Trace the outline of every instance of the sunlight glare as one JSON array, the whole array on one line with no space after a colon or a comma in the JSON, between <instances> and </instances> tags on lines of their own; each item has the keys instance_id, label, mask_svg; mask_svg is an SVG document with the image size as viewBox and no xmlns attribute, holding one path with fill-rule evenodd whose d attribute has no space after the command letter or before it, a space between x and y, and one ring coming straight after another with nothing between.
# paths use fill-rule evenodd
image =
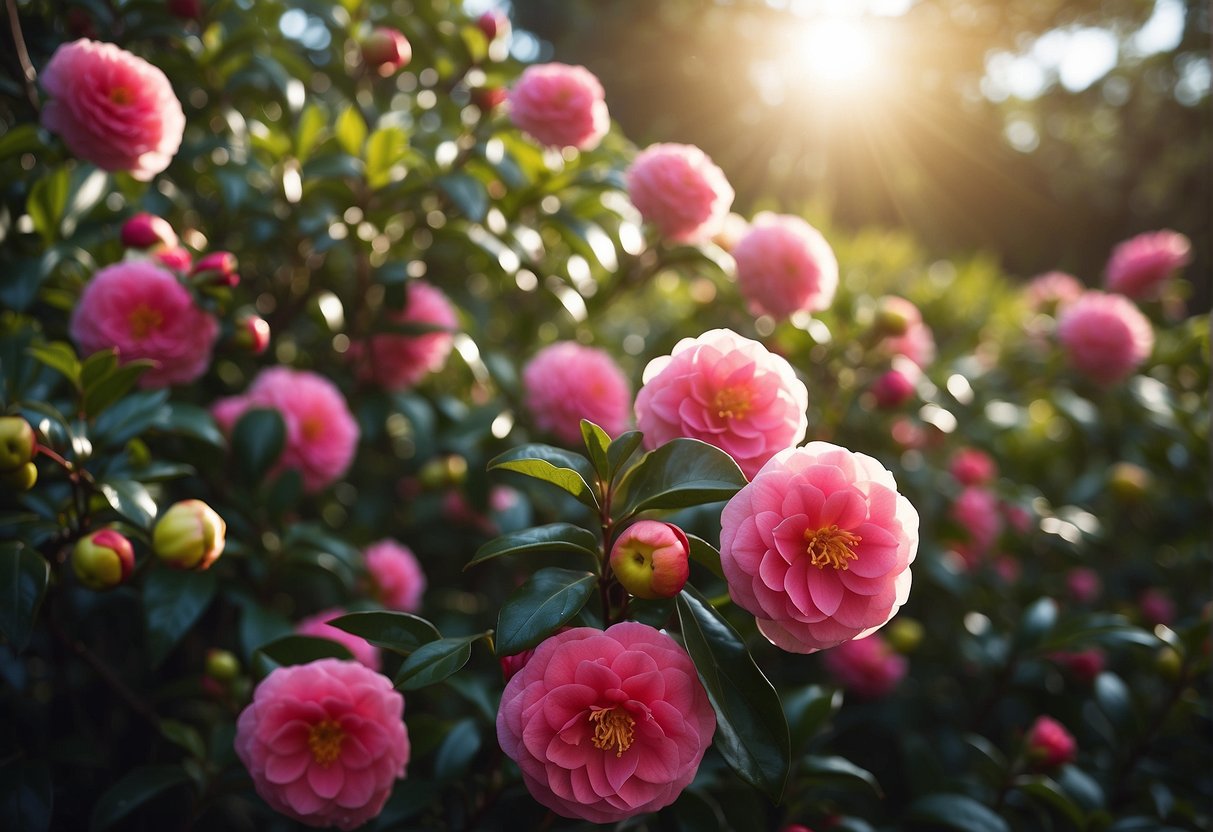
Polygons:
<instances>
[{"instance_id":1,"label":"sunlight glare","mask_svg":"<svg viewBox=\"0 0 1213 832\"><path fill-rule=\"evenodd\" d=\"M870 33L855 20L834 18L809 23L805 33L794 47L794 60L804 72L814 80L830 82L850 86L867 81L874 77L877 53Z\"/></svg>"}]
</instances>

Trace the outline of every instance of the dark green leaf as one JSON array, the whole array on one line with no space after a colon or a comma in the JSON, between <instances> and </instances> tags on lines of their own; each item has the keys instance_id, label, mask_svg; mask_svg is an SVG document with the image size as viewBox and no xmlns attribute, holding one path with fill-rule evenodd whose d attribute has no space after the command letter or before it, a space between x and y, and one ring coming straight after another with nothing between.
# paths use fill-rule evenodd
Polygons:
<instances>
[{"instance_id":1,"label":"dark green leaf","mask_svg":"<svg viewBox=\"0 0 1213 832\"><path fill-rule=\"evenodd\" d=\"M189 437L217 447L224 447L226 443L213 418L207 410L198 406L172 402L162 408L155 423L156 428L165 432Z\"/></svg>"},{"instance_id":2,"label":"dark green leaf","mask_svg":"<svg viewBox=\"0 0 1213 832\"><path fill-rule=\"evenodd\" d=\"M475 177L463 172L457 172L438 177L436 183L466 218L474 222L481 222L487 214L489 203L489 196L483 183Z\"/></svg>"},{"instance_id":3,"label":"dark green leaf","mask_svg":"<svg viewBox=\"0 0 1213 832\"><path fill-rule=\"evenodd\" d=\"M929 829L952 829L964 832L1011 832L1008 824L990 809L972 798L961 794L940 794L927 795L914 802L908 809L906 819L919 824L926 824Z\"/></svg>"},{"instance_id":4,"label":"dark green leaf","mask_svg":"<svg viewBox=\"0 0 1213 832\"><path fill-rule=\"evenodd\" d=\"M1017 778L1013 786L1037 802L1058 812L1065 817L1077 828L1083 828L1084 816L1080 808L1066 795L1055 781L1043 775L1033 775Z\"/></svg>"},{"instance_id":5,"label":"dark green leaf","mask_svg":"<svg viewBox=\"0 0 1213 832\"><path fill-rule=\"evenodd\" d=\"M425 644L440 638L440 632L429 621L409 613L386 611L370 611L347 614L327 622L332 626L364 638L377 646L406 655L416 650Z\"/></svg>"},{"instance_id":6,"label":"dark green leaf","mask_svg":"<svg viewBox=\"0 0 1213 832\"><path fill-rule=\"evenodd\" d=\"M284 447L286 436L285 422L277 410L254 408L245 412L235 425L232 435L232 451L236 466L243 480L252 485L259 484L271 467L278 459Z\"/></svg>"},{"instance_id":7,"label":"dark green leaf","mask_svg":"<svg viewBox=\"0 0 1213 832\"><path fill-rule=\"evenodd\" d=\"M94 420L93 437L95 447L120 447L161 419L161 410L168 398L170 390L165 389L134 392L109 407Z\"/></svg>"},{"instance_id":8,"label":"dark green leaf","mask_svg":"<svg viewBox=\"0 0 1213 832\"><path fill-rule=\"evenodd\" d=\"M0 768L0 816L9 832L45 832L51 828L54 790L49 765L43 761L32 762L19 753L9 756L9 762Z\"/></svg>"},{"instance_id":9,"label":"dark green leaf","mask_svg":"<svg viewBox=\"0 0 1213 832\"><path fill-rule=\"evenodd\" d=\"M782 706L776 691L754 662L737 632L701 595L688 585L678 596L677 607L683 638L716 713L718 722L714 743L731 767L744 779L757 787L776 803L781 802L790 764L790 737Z\"/></svg>"},{"instance_id":10,"label":"dark green leaf","mask_svg":"<svg viewBox=\"0 0 1213 832\"><path fill-rule=\"evenodd\" d=\"M96 380L90 386L86 381L84 392L84 408L86 415L90 418L94 417L123 397L135 384L143 374L155 366L155 362L147 359L138 359L127 363Z\"/></svg>"},{"instance_id":11,"label":"dark green leaf","mask_svg":"<svg viewBox=\"0 0 1213 832\"><path fill-rule=\"evenodd\" d=\"M595 588L598 579L593 573L556 568L546 568L538 571L525 583L512 593L501 608L498 621L496 651L499 656L513 655L535 646L561 626L573 618L583 607Z\"/></svg>"},{"instance_id":12,"label":"dark green leaf","mask_svg":"<svg viewBox=\"0 0 1213 832\"><path fill-rule=\"evenodd\" d=\"M155 565L148 574L143 587L143 600L149 659L153 668L159 666L209 606L216 590L217 582L215 573L183 571Z\"/></svg>"},{"instance_id":13,"label":"dark green leaf","mask_svg":"<svg viewBox=\"0 0 1213 832\"><path fill-rule=\"evenodd\" d=\"M608 458L608 451L611 441L609 435L601 428L588 420L582 419L580 423L581 434L591 462L600 479L605 482L610 480L611 475Z\"/></svg>"},{"instance_id":14,"label":"dark green leaf","mask_svg":"<svg viewBox=\"0 0 1213 832\"><path fill-rule=\"evenodd\" d=\"M748 482L729 454L696 439L680 438L671 441L644 456L638 465L629 472L620 485L624 495L624 517L630 516L645 510L682 508L729 499Z\"/></svg>"},{"instance_id":15,"label":"dark green leaf","mask_svg":"<svg viewBox=\"0 0 1213 832\"><path fill-rule=\"evenodd\" d=\"M1024 613L1020 621L1016 639L1021 648L1029 648L1035 646L1050 633L1056 623L1058 611L1057 604L1052 598L1042 597L1033 603Z\"/></svg>"},{"instance_id":16,"label":"dark green leaf","mask_svg":"<svg viewBox=\"0 0 1213 832\"><path fill-rule=\"evenodd\" d=\"M72 172L69 183L69 194L66 205L59 222L59 232L65 239L73 235L80 220L96 207L109 191L109 175L105 172L96 168L81 167Z\"/></svg>"},{"instance_id":17,"label":"dark green leaf","mask_svg":"<svg viewBox=\"0 0 1213 832\"><path fill-rule=\"evenodd\" d=\"M578 526L567 523L554 523L504 535L484 544L464 569L504 555L549 552L553 553L564 552L587 555L597 563L600 556L598 538L590 532Z\"/></svg>"},{"instance_id":18,"label":"dark green leaf","mask_svg":"<svg viewBox=\"0 0 1213 832\"><path fill-rule=\"evenodd\" d=\"M81 377L83 389L87 390L118 367L118 351L116 347L106 350L100 350L94 353L83 362L81 368Z\"/></svg>"},{"instance_id":19,"label":"dark green leaf","mask_svg":"<svg viewBox=\"0 0 1213 832\"><path fill-rule=\"evenodd\" d=\"M474 719L466 718L456 723L443 740L434 758L434 776L440 782L456 779L464 774L480 749L482 741Z\"/></svg>"},{"instance_id":20,"label":"dark green leaf","mask_svg":"<svg viewBox=\"0 0 1213 832\"><path fill-rule=\"evenodd\" d=\"M690 558L694 561L701 564L719 578L724 578L719 551L706 541L694 535L687 534Z\"/></svg>"},{"instance_id":21,"label":"dark green leaf","mask_svg":"<svg viewBox=\"0 0 1213 832\"><path fill-rule=\"evenodd\" d=\"M462 668L470 658L472 643L486 636L482 633L473 636L446 638L430 642L417 649L403 663L394 681L396 687L406 690L414 690L442 681Z\"/></svg>"},{"instance_id":22,"label":"dark green leaf","mask_svg":"<svg viewBox=\"0 0 1213 832\"><path fill-rule=\"evenodd\" d=\"M871 789L877 797L883 798L883 793L878 782L872 773L842 757L834 756L808 756L801 765L801 774L811 782L823 782L848 783L864 785Z\"/></svg>"},{"instance_id":23,"label":"dark green leaf","mask_svg":"<svg viewBox=\"0 0 1213 832\"><path fill-rule=\"evenodd\" d=\"M36 550L17 541L0 543L0 629L17 652L24 650L33 630L37 614L49 580L50 571L48 562Z\"/></svg>"},{"instance_id":24,"label":"dark green leaf","mask_svg":"<svg viewBox=\"0 0 1213 832\"><path fill-rule=\"evenodd\" d=\"M189 782L189 778L182 766L143 766L130 771L100 797L93 809L90 825L91 832L101 832L122 819L139 806L170 788Z\"/></svg>"},{"instance_id":25,"label":"dark green leaf","mask_svg":"<svg viewBox=\"0 0 1213 832\"><path fill-rule=\"evenodd\" d=\"M70 188L70 176L67 168L59 168L50 172L36 182L31 190L26 209L33 223L35 229L43 238L44 243L48 245L54 242L59 234L59 225L67 205Z\"/></svg>"},{"instance_id":26,"label":"dark green leaf","mask_svg":"<svg viewBox=\"0 0 1213 832\"><path fill-rule=\"evenodd\" d=\"M1076 766L1072 765L1064 765L1057 778L1058 783L1065 792L1085 810L1091 811L1104 808L1105 798L1103 790L1097 781L1084 771Z\"/></svg>"},{"instance_id":27,"label":"dark green leaf","mask_svg":"<svg viewBox=\"0 0 1213 832\"><path fill-rule=\"evenodd\" d=\"M609 472L612 481L618 472L622 470L642 443L644 435L639 431L627 431L612 441L607 452Z\"/></svg>"},{"instance_id":28,"label":"dark green leaf","mask_svg":"<svg viewBox=\"0 0 1213 832\"><path fill-rule=\"evenodd\" d=\"M565 450L542 444L526 444L509 451L488 462L488 470L499 468L520 473L556 485L571 494L584 504L595 509L599 508L597 498L590 484L594 479L592 467L584 457Z\"/></svg>"},{"instance_id":29,"label":"dark green leaf","mask_svg":"<svg viewBox=\"0 0 1213 832\"><path fill-rule=\"evenodd\" d=\"M81 365L73 348L65 342L52 342L50 343L33 345L27 348L26 353L43 364L55 370L65 377L73 386L79 390L81 385Z\"/></svg>"},{"instance_id":30,"label":"dark green leaf","mask_svg":"<svg viewBox=\"0 0 1213 832\"><path fill-rule=\"evenodd\" d=\"M17 155L42 150L44 146L38 134L38 126L33 123L26 123L10 127L3 136L0 136L0 159L5 159Z\"/></svg>"},{"instance_id":31,"label":"dark green leaf","mask_svg":"<svg viewBox=\"0 0 1213 832\"><path fill-rule=\"evenodd\" d=\"M1094 688L1094 693L1096 701L1111 723L1118 728L1125 728L1132 716L1132 704L1129 690L1122 679L1114 673L1105 671L1099 674L1095 681Z\"/></svg>"},{"instance_id":32,"label":"dark green leaf","mask_svg":"<svg viewBox=\"0 0 1213 832\"><path fill-rule=\"evenodd\" d=\"M184 749L192 756L199 760L205 760L207 755L205 743L199 731L189 724L174 719L162 719L159 723L160 734L166 739Z\"/></svg>"},{"instance_id":33,"label":"dark green leaf","mask_svg":"<svg viewBox=\"0 0 1213 832\"><path fill-rule=\"evenodd\" d=\"M157 507L144 484L133 480L114 480L98 484L98 489L115 511L142 529L149 530L157 514Z\"/></svg>"},{"instance_id":34,"label":"dark green leaf","mask_svg":"<svg viewBox=\"0 0 1213 832\"><path fill-rule=\"evenodd\" d=\"M794 753L803 749L841 705L843 697L840 691L819 685L810 685L783 696L785 712L791 733L791 746Z\"/></svg>"},{"instance_id":35,"label":"dark green leaf","mask_svg":"<svg viewBox=\"0 0 1213 832\"><path fill-rule=\"evenodd\" d=\"M258 648L253 657L254 670L263 677L277 667L304 664L324 658L353 659L352 653L343 644L327 638L292 634L281 637Z\"/></svg>"}]
</instances>

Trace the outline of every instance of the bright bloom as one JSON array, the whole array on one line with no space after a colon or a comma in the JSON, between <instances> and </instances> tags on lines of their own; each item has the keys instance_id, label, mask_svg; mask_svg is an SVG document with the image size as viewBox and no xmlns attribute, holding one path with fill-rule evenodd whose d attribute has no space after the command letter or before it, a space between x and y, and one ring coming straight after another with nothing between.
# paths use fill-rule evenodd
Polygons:
<instances>
[{"instance_id":1,"label":"bright bloom","mask_svg":"<svg viewBox=\"0 0 1213 832\"><path fill-rule=\"evenodd\" d=\"M756 616L760 631L777 646L790 652L810 653L868 635L888 622L908 598L911 582L910 565L917 554L919 519L916 510L898 491L893 475L874 458L823 442L811 442L802 447L784 450L771 459L728 503L722 512L721 562L733 601Z\"/></svg>"},{"instance_id":2,"label":"bright bloom","mask_svg":"<svg viewBox=\"0 0 1213 832\"><path fill-rule=\"evenodd\" d=\"M162 70L112 44L81 39L60 46L40 74L42 85L51 98L42 109L42 125L63 139L71 153L108 171L128 170L134 178L145 182L165 169L179 148L185 125L183 110Z\"/></svg>"},{"instance_id":3,"label":"bright bloom","mask_svg":"<svg viewBox=\"0 0 1213 832\"><path fill-rule=\"evenodd\" d=\"M528 66L509 92L509 115L513 124L543 145L553 147L574 147L581 150L590 150L597 146L610 127L604 91L597 77L584 67L557 63Z\"/></svg>"},{"instance_id":4,"label":"bright bloom","mask_svg":"<svg viewBox=\"0 0 1213 832\"><path fill-rule=\"evenodd\" d=\"M897 408L904 404L915 394L915 384L909 374L895 368L887 371L877 378L869 388L878 408L887 410Z\"/></svg>"},{"instance_id":5,"label":"bright bloom","mask_svg":"<svg viewBox=\"0 0 1213 832\"><path fill-rule=\"evenodd\" d=\"M120 233L120 239L124 247L144 249L155 247L175 248L178 244L178 237L170 224L164 218L145 212L141 212L134 215L123 224Z\"/></svg>"},{"instance_id":6,"label":"bright bloom","mask_svg":"<svg viewBox=\"0 0 1213 832\"><path fill-rule=\"evenodd\" d=\"M1030 728L1026 737L1027 753L1030 759L1045 768L1054 768L1073 761L1076 755L1077 745L1073 736L1057 721L1047 716L1039 716Z\"/></svg>"},{"instance_id":7,"label":"bright bloom","mask_svg":"<svg viewBox=\"0 0 1213 832\"><path fill-rule=\"evenodd\" d=\"M497 736L504 752L519 765L528 790L538 802L562 816L598 823L612 823L670 805L694 777L715 730L715 716L689 656L673 639L648 625L624 621L603 631L584 627L570 629L547 638L505 687L497 718Z\"/></svg>"},{"instance_id":8,"label":"bright bloom","mask_svg":"<svg viewBox=\"0 0 1213 832\"><path fill-rule=\"evenodd\" d=\"M385 539L369 546L364 553L365 564L374 585L376 597L388 608L408 612L415 612L420 609L422 596L426 587L426 578L419 562L411 549L390 539Z\"/></svg>"},{"instance_id":9,"label":"bright bloom","mask_svg":"<svg viewBox=\"0 0 1213 832\"><path fill-rule=\"evenodd\" d=\"M634 596L647 599L670 598L680 593L689 578L689 543L686 535L678 526L654 520L640 520L627 528L614 542L610 555L611 570L624 588Z\"/></svg>"},{"instance_id":10,"label":"bright bloom","mask_svg":"<svg viewBox=\"0 0 1213 832\"><path fill-rule=\"evenodd\" d=\"M997 473L997 466L993 458L981 450L966 447L958 450L952 456L949 468L953 477L963 485L969 486L986 484L993 480Z\"/></svg>"},{"instance_id":11,"label":"bright bloom","mask_svg":"<svg viewBox=\"0 0 1213 832\"><path fill-rule=\"evenodd\" d=\"M276 470L292 469L300 472L305 490L312 492L319 491L343 475L353 460L359 436L358 426L339 390L327 379L314 373L277 366L262 371L244 395L221 399L212 406L212 414L222 429L229 433L244 412L251 408L273 408L282 415L286 428L286 442Z\"/></svg>"},{"instance_id":12,"label":"bright bloom","mask_svg":"<svg viewBox=\"0 0 1213 832\"><path fill-rule=\"evenodd\" d=\"M652 222L663 236L675 242L696 243L710 238L720 230L734 198L734 192L723 173L701 149L690 145L665 143L651 145L638 154L626 174L627 188L630 199L647 221Z\"/></svg>"},{"instance_id":13,"label":"bright bloom","mask_svg":"<svg viewBox=\"0 0 1213 832\"><path fill-rule=\"evenodd\" d=\"M537 426L567 444L580 446L582 439L579 421L586 419L596 424L614 438L627 429L631 404L630 385L619 367L606 351L570 342L558 342L542 348L525 366L522 376L526 404Z\"/></svg>"},{"instance_id":14,"label":"bright bloom","mask_svg":"<svg viewBox=\"0 0 1213 832\"><path fill-rule=\"evenodd\" d=\"M831 247L819 231L797 216L763 213L756 216L748 232L732 250L736 265L739 288L755 310L782 320L801 310L812 312L824 310L831 305L838 283L838 263Z\"/></svg>"},{"instance_id":15,"label":"bright bloom","mask_svg":"<svg viewBox=\"0 0 1213 832\"><path fill-rule=\"evenodd\" d=\"M1106 286L1108 291L1122 294L1136 300L1156 297L1163 284L1180 269L1188 264L1191 258L1191 243L1185 235L1169 230L1161 230L1136 236L1117 245L1105 269Z\"/></svg>"},{"instance_id":16,"label":"bright bloom","mask_svg":"<svg viewBox=\"0 0 1213 832\"><path fill-rule=\"evenodd\" d=\"M361 637L331 625L327 622L347 614L346 610L339 608L330 608L303 619L295 625L295 634L322 638L338 643L347 649L355 660L373 671L378 671L381 665L380 650Z\"/></svg>"},{"instance_id":17,"label":"bright bloom","mask_svg":"<svg viewBox=\"0 0 1213 832\"><path fill-rule=\"evenodd\" d=\"M638 428L643 431L645 446L651 449L678 437L690 437L709 443L730 454L747 477L752 477L776 453L801 441L807 428L808 390L785 359L770 352L761 344L723 328L677 342L671 355L653 359L644 371L644 384L636 398L635 407Z\"/></svg>"},{"instance_id":18,"label":"bright bloom","mask_svg":"<svg viewBox=\"0 0 1213 832\"><path fill-rule=\"evenodd\" d=\"M84 355L116 347L123 363L139 359L152 359L157 365L140 376L142 387L158 387L192 382L201 376L210 364L212 349L220 330L217 321L197 305L187 289L170 272L146 262L130 261L114 264L98 271L85 287L72 315L69 332Z\"/></svg>"},{"instance_id":19,"label":"bright bloom","mask_svg":"<svg viewBox=\"0 0 1213 832\"><path fill-rule=\"evenodd\" d=\"M408 733L402 719L405 702L388 679L354 662L325 659L306 664L277 668L256 687L252 701L239 716L234 748L252 777L257 793L277 812L311 826L336 826L343 830L351 830L379 815L396 779L404 777L410 753Z\"/></svg>"},{"instance_id":20,"label":"bright bloom","mask_svg":"<svg viewBox=\"0 0 1213 832\"><path fill-rule=\"evenodd\" d=\"M1112 385L1132 374L1148 357L1153 349L1154 333L1149 321L1125 296L1089 290L1062 310L1058 325L1058 337L1071 366L1101 384Z\"/></svg>"},{"instance_id":21,"label":"bright bloom","mask_svg":"<svg viewBox=\"0 0 1213 832\"><path fill-rule=\"evenodd\" d=\"M896 315L906 323L900 334L891 334L880 340L881 349L889 355L903 356L920 368L926 368L935 360L936 348L932 330L924 322L920 311L917 306L907 299L895 296L886 296L880 300L888 315Z\"/></svg>"},{"instance_id":22,"label":"bright bloom","mask_svg":"<svg viewBox=\"0 0 1213 832\"><path fill-rule=\"evenodd\" d=\"M975 486L970 486L963 489L953 502L950 513L951 518L966 531L978 554L984 553L995 543L1003 528L1003 521L997 496L986 488Z\"/></svg>"},{"instance_id":23,"label":"bright bloom","mask_svg":"<svg viewBox=\"0 0 1213 832\"><path fill-rule=\"evenodd\" d=\"M825 652L822 659L826 669L842 688L862 698L873 699L885 696L893 691L907 673L907 663L905 658L897 654L879 634L873 634L863 638L845 642Z\"/></svg>"},{"instance_id":24,"label":"bright bloom","mask_svg":"<svg viewBox=\"0 0 1213 832\"><path fill-rule=\"evenodd\" d=\"M360 376L388 390L400 390L416 385L429 373L440 371L445 365L453 346L453 332L459 327L455 309L445 294L431 284L414 279L407 284L405 309L389 314L391 322L397 324L412 324L443 328L438 331L415 334L379 334L371 336L367 344L355 344L349 354L357 363Z\"/></svg>"},{"instance_id":25,"label":"bright bloom","mask_svg":"<svg viewBox=\"0 0 1213 832\"><path fill-rule=\"evenodd\" d=\"M1068 272L1052 271L1037 276L1030 280L1024 289L1024 295L1031 310L1054 314L1067 304L1081 296L1085 290L1082 282Z\"/></svg>"}]
</instances>

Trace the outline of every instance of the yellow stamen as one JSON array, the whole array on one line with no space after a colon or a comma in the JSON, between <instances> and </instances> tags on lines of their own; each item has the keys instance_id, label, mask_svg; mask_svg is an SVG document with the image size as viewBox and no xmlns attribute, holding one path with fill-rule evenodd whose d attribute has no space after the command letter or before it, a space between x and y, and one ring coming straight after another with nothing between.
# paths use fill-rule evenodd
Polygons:
<instances>
[{"instance_id":1,"label":"yellow stamen","mask_svg":"<svg viewBox=\"0 0 1213 832\"><path fill-rule=\"evenodd\" d=\"M301 430L305 439L309 441L313 441L319 438L322 434L324 430L324 421L317 417L309 417L304 419L301 424Z\"/></svg>"},{"instance_id":2,"label":"yellow stamen","mask_svg":"<svg viewBox=\"0 0 1213 832\"><path fill-rule=\"evenodd\" d=\"M595 725L592 741L595 747L602 750L616 749L616 756L620 757L633 743L635 720L625 712L613 707L591 711L589 718Z\"/></svg>"},{"instance_id":3,"label":"yellow stamen","mask_svg":"<svg viewBox=\"0 0 1213 832\"><path fill-rule=\"evenodd\" d=\"M141 339L145 337L151 332L159 329L164 321L161 313L145 304L141 304L130 312L128 320L132 335L137 339Z\"/></svg>"},{"instance_id":4,"label":"yellow stamen","mask_svg":"<svg viewBox=\"0 0 1213 832\"><path fill-rule=\"evenodd\" d=\"M113 103L124 105L130 104L135 99L132 91L124 87L119 86L112 89L109 93L109 97Z\"/></svg>"},{"instance_id":5,"label":"yellow stamen","mask_svg":"<svg viewBox=\"0 0 1213 832\"><path fill-rule=\"evenodd\" d=\"M327 767L339 757L343 740L345 736L344 730L334 720L326 719L312 726L308 739L308 744L316 762L322 766Z\"/></svg>"},{"instance_id":6,"label":"yellow stamen","mask_svg":"<svg viewBox=\"0 0 1213 832\"><path fill-rule=\"evenodd\" d=\"M848 570L850 561L857 559L857 555L853 550L861 541L861 537L857 534L839 529L836 524L817 530L806 529L804 535L811 564L821 569L828 565L836 569Z\"/></svg>"},{"instance_id":7,"label":"yellow stamen","mask_svg":"<svg viewBox=\"0 0 1213 832\"><path fill-rule=\"evenodd\" d=\"M719 418L726 419L741 419L745 417L751 408L751 400L749 391L743 387L730 387L718 391L714 397L713 404L717 411Z\"/></svg>"}]
</instances>

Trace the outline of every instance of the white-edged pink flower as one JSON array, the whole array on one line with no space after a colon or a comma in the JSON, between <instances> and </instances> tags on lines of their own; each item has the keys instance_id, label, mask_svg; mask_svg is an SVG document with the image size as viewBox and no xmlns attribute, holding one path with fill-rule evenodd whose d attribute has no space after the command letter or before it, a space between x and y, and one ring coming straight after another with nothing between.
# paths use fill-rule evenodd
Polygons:
<instances>
[{"instance_id":1,"label":"white-edged pink flower","mask_svg":"<svg viewBox=\"0 0 1213 832\"><path fill-rule=\"evenodd\" d=\"M715 446L730 454L747 477L751 477L776 453L801 441L807 429L808 390L785 359L768 351L763 345L727 329L717 329L677 342L671 355L653 359L644 371L644 383L634 402L638 427L644 434L644 446L651 449L679 437L695 438Z\"/></svg>"},{"instance_id":2,"label":"white-edged pink flower","mask_svg":"<svg viewBox=\"0 0 1213 832\"><path fill-rule=\"evenodd\" d=\"M373 583L373 593L386 608L412 613L419 611L426 586L426 578L419 561L410 548L390 539L384 539L367 547L364 553L364 561Z\"/></svg>"},{"instance_id":3,"label":"white-edged pink flower","mask_svg":"<svg viewBox=\"0 0 1213 832\"><path fill-rule=\"evenodd\" d=\"M708 239L720 231L733 201L734 192L723 173L702 150L695 146L670 143L652 144L638 154L626 174L628 196L647 222L653 223L663 237L678 243L697 243Z\"/></svg>"},{"instance_id":4,"label":"white-edged pink flower","mask_svg":"<svg viewBox=\"0 0 1213 832\"><path fill-rule=\"evenodd\" d=\"M185 125L183 109L163 71L115 45L84 39L60 45L38 77L50 98L42 108L42 126L61 137L71 153L109 171L127 171L138 180L147 181L165 169L180 147Z\"/></svg>"},{"instance_id":5,"label":"white-edged pink flower","mask_svg":"<svg viewBox=\"0 0 1213 832\"><path fill-rule=\"evenodd\" d=\"M129 261L114 264L98 271L85 287L71 317L70 332L82 355L116 347L122 364L141 358L155 361L157 365L140 376L140 386L157 387L192 382L201 376L210 364L212 349L219 333L218 321L197 305L190 293L171 273L148 262Z\"/></svg>"},{"instance_id":6,"label":"white-edged pink flower","mask_svg":"<svg viewBox=\"0 0 1213 832\"><path fill-rule=\"evenodd\" d=\"M610 127L604 91L597 77L584 67L557 63L528 66L509 92L509 116L513 124L543 145L556 148L573 147L582 150L590 150L597 146Z\"/></svg>"},{"instance_id":7,"label":"white-edged pink flower","mask_svg":"<svg viewBox=\"0 0 1213 832\"><path fill-rule=\"evenodd\" d=\"M327 622L347 614L343 608L331 608L319 612L300 620L295 627L295 633L299 635L323 638L337 643L349 650L354 659L374 671L379 671L381 666L380 650L361 637L331 625Z\"/></svg>"},{"instance_id":8,"label":"white-edged pink flower","mask_svg":"<svg viewBox=\"0 0 1213 832\"><path fill-rule=\"evenodd\" d=\"M1106 267L1105 278L1107 290L1138 300L1157 297L1163 284L1179 270L1188 264L1191 258L1191 242L1185 235L1171 230L1161 230L1138 235L1122 242L1116 246Z\"/></svg>"},{"instance_id":9,"label":"white-edged pink flower","mask_svg":"<svg viewBox=\"0 0 1213 832\"><path fill-rule=\"evenodd\" d=\"M1092 290L1085 293L1062 310L1058 324L1057 335L1071 366L1100 384L1110 386L1120 382L1136 371L1149 356L1154 346L1154 331L1149 321L1126 296Z\"/></svg>"},{"instance_id":10,"label":"white-edged pink flower","mask_svg":"<svg viewBox=\"0 0 1213 832\"><path fill-rule=\"evenodd\" d=\"M631 407L631 390L627 379L613 358L605 351L565 340L541 348L523 369L522 378L526 405L537 427L552 434L565 444L579 446L583 442L580 427L581 419L588 419L614 438L627 429Z\"/></svg>"},{"instance_id":11,"label":"white-edged pink flower","mask_svg":"<svg viewBox=\"0 0 1213 832\"><path fill-rule=\"evenodd\" d=\"M356 364L360 377L388 390L400 390L414 386L428 374L442 370L453 347L453 333L459 326L455 308L443 292L430 284L420 280L412 280L407 284L405 309L388 315L392 323L441 328L436 330L414 334L384 333L373 335L365 342L352 345L348 355Z\"/></svg>"},{"instance_id":12,"label":"white-edged pink flower","mask_svg":"<svg viewBox=\"0 0 1213 832\"><path fill-rule=\"evenodd\" d=\"M911 582L910 565L917 554L919 522L917 511L898 491L893 475L873 458L823 441L779 452L725 505L721 520L721 563L733 601L756 616L760 631L777 646L790 652L811 653L872 633L887 623L908 598Z\"/></svg>"},{"instance_id":13,"label":"white-edged pink flower","mask_svg":"<svg viewBox=\"0 0 1213 832\"><path fill-rule=\"evenodd\" d=\"M799 311L816 312L828 308L832 302L838 285L838 264L833 250L819 231L797 216L762 213L756 216L749 230L731 251L735 260L739 288L756 312L768 314L777 319L784 319Z\"/></svg>"}]
</instances>

